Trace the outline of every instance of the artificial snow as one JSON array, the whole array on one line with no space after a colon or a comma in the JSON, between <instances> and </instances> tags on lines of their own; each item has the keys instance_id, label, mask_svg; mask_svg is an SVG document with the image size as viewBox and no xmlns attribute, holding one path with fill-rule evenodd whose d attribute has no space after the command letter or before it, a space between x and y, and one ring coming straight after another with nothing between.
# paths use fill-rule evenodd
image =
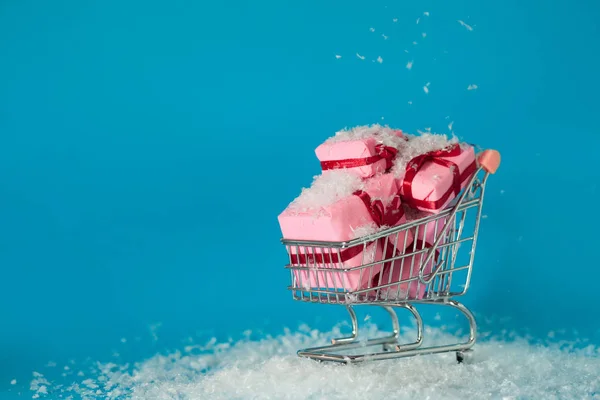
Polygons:
<instances>
[{"instance_id":1,"label":"artificial snow","mask_svg":"<svg viewBox=\"0 0 600 400\"><path fill-rule=\"evenodd\" d=\"M473 30L473 27L472 27L464 22L465 21L459 20L458 21L459 23L468 30L471 31Z\"/></svg>"},{"instance_id":2,"label":"artificial snow","mask_svg":"<svg viewBox=\"0 0 600 400\"><path fill-rule=\"evenodd\" d=\"M406 141L398 136L391 128L377 124L358 126L348 129L344 129L336 132L335 135L326 139L324 143L330 144L348 141L361 140L373 137L379 142L385 145L393 147L403 146L401 145Z\"/></svg>"},{"instance_id":3,"label":"artificial snow","mask_svg":"<svg viewBox=\"0 0 600 400\"><path fill-rule=\"evenodd\" d=\"M289 210L293 213L302 213L319 212L322 207L326 207L342 199L351 195L356 191L364 188L364 183L361 178L350 172L342 169L343 170L333 170L318 176L314 177L312 184L309 188L303 188L300 195L289 205Z\"/></svg>"},{"instance_id":4,"label":"artificial snow","mask_svg":"<svg viewBox=\"0 0 600 400\"><path fill-rule=\"evenodd\" d=\"M348 365L318 362L297 357L296 350L328 344L331 338L345 336L348 327L342 332L339 326L328 332L321 332L302 325L297 332L286 331L277 337L268 336L259 340L246 339L220 345L213 340L205 346L191 346L168 355L157 355L130 368L124 365L98 363L94 378L66 386L54 385L33 392L35 398L67 398L73 394L86 399L112 399L243 400L366 399L430 400L463 399L600 399L600 349L591 345L584 348L575 348L575 343L533 344L525 339L512 336L482 339L486 334L481 334L468 363L456 364L454 352L442 354ZM425 345L438 345L464 340L463 335L440 328L425 329ZM389 333L380 331L373 324L365 323L358 336L378 337ZM415 329L407 327L402 330L401 342L414 341Z\"/></svg>"},{"instance_id":5,"label":"artificial snow","mask_svg":"<svg viewBox=\"0 0 600 400\"><path fill-rule=\"evenodd\" d=\"M445 135L426 132L416 136L410 135L406 135L410 140L406 142L402 150L398 154L394 161L394 165L391 170L397 179L403 178L406 171L406 166L411 160L419 155L436 150L444 149L450 145L458 143L458 139L454 135L450 138Z\"/></svg>"}]
</instances>

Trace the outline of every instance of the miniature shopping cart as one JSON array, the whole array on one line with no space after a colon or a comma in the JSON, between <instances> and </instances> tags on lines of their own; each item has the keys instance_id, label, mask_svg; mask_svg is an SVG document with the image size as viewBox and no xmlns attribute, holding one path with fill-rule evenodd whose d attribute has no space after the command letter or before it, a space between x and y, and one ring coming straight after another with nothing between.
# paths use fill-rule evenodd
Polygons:
<instances>
[{"instance_id":1,"label":"miniature shopping cart","mask_svg":"<svg viewBox=\"0 0 600 400\"><path fill-rule=\"evenodd\" d=\"M303 241L282 239L282 243L287 247L290 263L285 267L291 271L292 283L289 287L295 300L315 303L344 305L351 318L352 332L349 337L333 339L331 345L300 350L297 355L317 360L350 363L456 351L457 362L463 362L476 341L476 322L472 313L463 304L453 299L466 294L469 287L482 211L485 187L488 176L495 173L500 163L500 154L494 150L485 150L477 156L477 169L459 196L445 209L439 213L416 219L371 235L344 242ZM428 304L453 308L465 316L469 324L469 338L464 342L433 346L423 346L424 323L415 305ZM358 321L353 307L359 305L379 306L392 317L393 335L360 341L358 337ZM416 342L400 344L400 325L395 309L407 309L416 319ZM347 268L342 264L343 252L354 251L358 254L362 253L362 262L358 267ZM368 284L357 289L348 290L357 280ZM383 252L370 251L377 243L383 243ZM368 351L374 346L382 351ZM415 238L432 238L429 242ZM407 237L413 237L412 242L408 242ZM304 254L300 262L298 254Z\"/></svg>"}]
</instances>

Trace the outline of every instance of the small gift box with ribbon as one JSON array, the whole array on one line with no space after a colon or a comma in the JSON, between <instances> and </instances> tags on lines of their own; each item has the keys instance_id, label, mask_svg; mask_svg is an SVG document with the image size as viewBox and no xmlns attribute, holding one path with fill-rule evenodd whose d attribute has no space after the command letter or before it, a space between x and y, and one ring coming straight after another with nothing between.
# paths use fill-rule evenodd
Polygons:
<instances>
[{"instance_id":1,"label":"small gift box with ribbon","mask_svg":"<svg viewBox=\"0 0 600 400\"><path fill-rule=\"evenodd\" d=\"M387 171L393 166L393 162L398 152L398 148L407 140L402 131L385 128L376 125L372 127L358 127L348 131L341 131L316 148L315 153L320 162L322 171L327 171L345 169L365 179Z\"/></svg>"},{"instance_id":2,"label":"small gift box with ribbon","mask_svg":"<svg viewBox=\"0 0 600 400\"><path fill-rule=\"evenodd\" d=\"M442 149L432 151L416 156L406 164L404 176L401 185L402 201L407 205L419 210L435 213L444 209L461 191L476 171L476 165L474 149L471 145L455 143Z\"/></svg>"},{"instance_id":3,"label":"small gift box with ribbon","mask_svg":"<svg viewBox=\"0 0 600 400\"><path fill-rule=\"evenodd\" d=\"M358 237L362 227L373 226L377 229L393 226L405 221L396 179L392 174L383 174L342 189L347 190L354 186L354 190L349 195L343 195L344 190L337 189L342 195L334 196L329 193L321 193L329 202L316 206L311 190L316 193L320 190L336 190L332 186L328 186L328 177L317 178L312 188L304 191L302 195L292 203L278 217L283 236L287 239L338 242L348 241ZM339 250L327 247L289 247L291 266L309 267L309 270L294 270L297 284L304 288L331 288L352 291L367 287L372 277L380 271L382 264L376 262L383 259L382 249L375 240L367 243ZM370 263L375 263L367 268L343 272L338 269L357 267ZM330 271L310 270L311 267L332 269ZM407 240L413 240L411 235Z\"/></svg>"}]
</instances>

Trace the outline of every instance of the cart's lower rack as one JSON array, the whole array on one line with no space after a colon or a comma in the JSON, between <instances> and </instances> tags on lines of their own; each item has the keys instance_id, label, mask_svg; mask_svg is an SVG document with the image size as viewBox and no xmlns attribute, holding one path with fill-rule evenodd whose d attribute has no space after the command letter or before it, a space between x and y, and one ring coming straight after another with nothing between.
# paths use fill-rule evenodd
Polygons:
<instances>
[{"instance_id":1,"label":"cart's lower rack","mask_svg":"<svg viewBox=\"0 0 600 400\"><path fill-rule=\"evenodd\" d=\"M435 346L424 346L423 334L424 330L423 320L415 305L420 302L376 304L370 303L362 305L382 307L388 313L392 321L392 334L388 336L369 339L363 341L359 339L358 319L352 305L345 305L351 318L352 332L348 337L332 339L332 345L302 349L297 352L298 356L320 361L328 361L348 364L369 361L373 361L449 352L456 352L456 358L458 362L462 362L469 356L471 347L476 343L477 324L473 314L462 304L454 300L443 300L421 302L422 304L438 305L452 308L458 311L467 319L469 326L469 335L467 341ZM400 343L400 325L396 310L401 308L408 310L416 321L417 333L414 342ZM362 354L343 354L354 349L360 349ZM379 348L381 351L366 351L370 348Z\"/></svg>"}]
</instances>

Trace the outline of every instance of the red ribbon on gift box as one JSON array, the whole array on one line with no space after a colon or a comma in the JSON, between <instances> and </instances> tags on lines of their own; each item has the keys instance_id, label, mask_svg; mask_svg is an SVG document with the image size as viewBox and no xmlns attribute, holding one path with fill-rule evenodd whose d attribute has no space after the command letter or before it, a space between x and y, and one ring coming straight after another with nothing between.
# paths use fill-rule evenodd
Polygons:
<instances>
[{"instance_id":1,"label":"red ribbon on gift box","mask_svg":"<svg viewBox=\"0 0 600 400\"><path fill-rule=\"evenodd\" d=\"M386 160L386 171L390 169L393 165L393 161L399 151L395 148L381 144L377 144L375 147L376 155L364 158L351 159L333 160L322 161L320 164L323 171L328 170L360 167L370 165L381 160Z\"/></svg>"},{"instance_id":2,"label":"red ribbon on gift box","mask_svg":"<svg viewBox=\"0 0 600 400\"><path fill-rule=\"evenodd\" d=\"M369 194L363 191L355 191L354 195L358 197L364 204L368 211L372 219L378 227L387 226L393 226L401 219L404 214L404 210L400 205L401 203L399 194L395 195L388 207L384 207L383 202L379 199L373 200ZM361 253L365 247L361 244L338 252L306 254L290 254L292 264L302 264L314 263L321 264L345 262L355 257Z\"/></svg>"},{"instance_id":3,"label":"red ribbon on gift box","mask_svg":"<svg viewBox=\"0 0 600 400\"><path fill-rule=\"evenodd\" d=\"M443 157L452 157L460 155L462 151L458 143L443 149L430 152L420 155L414 158L407 164L405 176L403 180L403 199L406 204L416 208L420 207L434 210L440 208L448 199L453 192L457 196L461 190L462 183L476 171L476 165L475 160L461 173L457 165L453 162ZM412 188L413 181L419 171L428 162L432 162L439 165L447 167L452 171L453 177L453 181L451 186L448 191L437 200L433 201L429 201L424 199L417 199L413 197Z\"/></svg>"}]
</instances>

